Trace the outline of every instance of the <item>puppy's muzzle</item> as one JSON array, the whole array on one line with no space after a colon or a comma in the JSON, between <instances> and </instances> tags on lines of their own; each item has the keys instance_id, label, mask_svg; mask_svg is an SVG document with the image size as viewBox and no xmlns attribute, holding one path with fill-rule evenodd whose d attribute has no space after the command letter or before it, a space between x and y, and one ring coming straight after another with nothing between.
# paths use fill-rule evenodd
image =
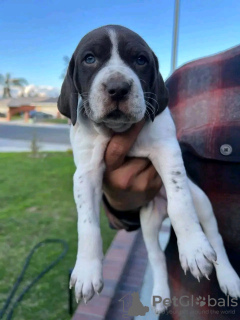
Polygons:
<instances>
[{"instance_id":1,"label":"puppy's muzzle","mask_svg":"<svg viewBox=\"0 0 240 320\"><path fill-rule=\"evenodd\" d=\"M118 120L124 117L126 115L123 112L118 109L116 109L111 112L107 114L106 119L109 120Z\"/></svg>"},{"instance_id":2,"label":"puppy's muzzle","mask_svg":"<svg viewBox=\"0 0 240 320\"><path fill-rule=\"evenodd\" d=\"M112 101L121 102L119 101L125 100L127 99L129 94L131 90L131 84L126 81L114 79L114 80L107 81L109 82L105 85L105 88L106 92Z\"/></svg>"}]
</instances>

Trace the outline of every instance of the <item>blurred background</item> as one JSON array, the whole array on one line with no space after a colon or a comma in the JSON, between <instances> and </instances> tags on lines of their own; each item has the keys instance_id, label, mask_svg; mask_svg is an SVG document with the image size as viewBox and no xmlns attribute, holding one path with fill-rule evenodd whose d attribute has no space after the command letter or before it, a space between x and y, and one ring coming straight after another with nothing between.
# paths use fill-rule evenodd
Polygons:
<instances>
[{"instance_id":1,"label":"blurred background","mask_svg":"<svg viewBox=\"0 0 240 320\"><path fill-rule=\"evenodd\" d=\"M25 257L33 245L46 238L61 238L68 242L69 250L63 261L43 278L26 296L21 304L14 312L14 317L19 320L42 319L70 320L67 309L68 289L68 271L74 264L77 243L76 220L76 212L72 194L72 177L74 169L69 140L69 122L57 112L57 99L69 60L79 41L86 33L97 27L108 24L118 24L128 27L141 35L155 52L160 62L160 71L165 79L170 75L172 68L173 34L178 35L175 60L177 66L198 58L217 53L239 44L240 34L240 2L236 0L204 1L200 0L190 1L184 0L180 1L178 14L179 20L178 31L174 26L174 0L94 0L90 1L76 0L0 0L0 180L1 184L0 193L0 310L15 280L23 265ZM61 252L61 246L52 245L39 249L39 253L33 260L25 278L24 286ZM102 214L101 222L104 238L104 249L105 253L116 232L109 229L107 219Z\"/></svg>"},{"instance_id":2,"label":"blurred background","mask_svg":"<svg viewBox=\"0 0 240 320\"><path fill-rule=\"evenodd\" d=\"M93 0L90 3L86 1L28 0L0 0L0 39L1 43L0 58L0 97L4 98L15 97L22 97L31 98L14 102L0 101L0 113L2 117L7 114L6 106L14 107L23 104L27 105L31 104L36 108L30 114L31 118L45 118L44 121L52 117L57 117L56 101L69 60L79 41L85 34L93 29L106 24L118 24L126 26L140 34L149 44L159 58L160 64L160 70L165 80L169 76L171 69L172 37L173 33L174 1L140 0L117 0L113 1ZM236 45L240 35L239 16L240 4L237 0L205 1L198 0L192 1L180 1L179 12L180 20L178 34L179 33L177 67L194 59L213 54ZM16 113L12 109L12 116L16 118ZM42 110L49 115L41 114Z\"/></svg>"}]
</instances>

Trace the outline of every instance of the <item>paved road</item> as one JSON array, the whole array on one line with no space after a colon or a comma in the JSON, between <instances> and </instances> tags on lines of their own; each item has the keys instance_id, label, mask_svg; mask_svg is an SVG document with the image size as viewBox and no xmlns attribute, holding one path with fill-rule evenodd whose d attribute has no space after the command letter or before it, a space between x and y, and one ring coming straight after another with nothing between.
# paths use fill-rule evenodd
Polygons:
<instances>
[{"instance_id":1,"label":"paved road","mask_svg":"<svg viewBox=\"0 0 240 320\"><path fill-rule=\"evenodd\" d=\"M31 141L35 133L37 141L46 143L65 144L70 144L69 137L69 126L64 127L64 126L59 127L37 126L25 126L14 124L4 124L0 123L0 138L5 139L18 140L22 140Z\"/></svg>"}]
</instances>

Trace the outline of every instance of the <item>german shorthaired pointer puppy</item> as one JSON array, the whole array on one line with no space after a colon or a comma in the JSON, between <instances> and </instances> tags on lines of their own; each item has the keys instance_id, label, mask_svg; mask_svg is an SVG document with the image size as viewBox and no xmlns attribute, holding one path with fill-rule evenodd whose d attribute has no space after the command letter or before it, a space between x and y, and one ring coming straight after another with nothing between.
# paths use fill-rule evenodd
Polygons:
<instances>
[{"instance_id":1,"label":"german shorthaired pointer puppy","mask_svg":"<svg viewBox=\"0 0 240 320\"><path fill-rule=\"evenodd\" d=\"M165 257L158 240L158 234L163 220L168 214L177 237L180 261L184 271L190 270L193 276L199 280L203 276L208 277L212 270L213 264L216 269L219 284L223 292L234 297L240 297L240 280L228 260L212 209L211 205L206 195L192 182L187 177L183 162L180 148L176 136L175 126L168 108L168 93L159 70L157 57L141 37L125 27L114 25L109 25L94 30L83 37L72 56L58 102L58 107L61 113L71 119L70 137L76 166L74 177L74 196L78 213L78 249L76 263L70 281L70 287L74 286L77 301L83 298L85 303L93 297L94 293L99 294L103 288L102 269L103 256L101 234L99 224L99 211L102 194L102 180L105 167L104 160L104 152L113 132L124 132L134 124L145 118L145 124L129 154L133 157L145 157L149 158L162 178L164 186L157 197L141 210L140 216L142 230L152 269L154 284L152 296L160 296L164 299L170 297ZM153 306L157 315L165 310L163 302Z\"/></svg>"}]
</instances>

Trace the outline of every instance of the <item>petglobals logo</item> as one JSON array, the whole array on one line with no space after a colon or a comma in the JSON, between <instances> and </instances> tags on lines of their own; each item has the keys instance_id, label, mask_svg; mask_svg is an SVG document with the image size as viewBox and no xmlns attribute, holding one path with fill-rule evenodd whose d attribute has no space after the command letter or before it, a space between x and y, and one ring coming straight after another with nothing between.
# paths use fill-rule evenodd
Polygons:
<instances>
[{"instance_id":1,"label":"petglobals logo","mask_svg":"<svg viewBox=\"0 0 240 320\"><path fill-rule=\"evenodd\" d=\"M160 296L153 296L153 300L152 302L153 306L155 306L160 303L161 303L166 307L172 306L177 307L179 306L184 307L194 306L196 305L201 307L205 306L212 307L218 306L219 307L237 307L238 305L238 301L236 298L232 298L228 295L225 299L223 298L213 298L209 295L206 297L199 296L197 297L192 296L194 295L188 296L185 295L180 297L179 298L174 296L172 299L166 298L164 299Z\"/></svg>"}]
</instances>

